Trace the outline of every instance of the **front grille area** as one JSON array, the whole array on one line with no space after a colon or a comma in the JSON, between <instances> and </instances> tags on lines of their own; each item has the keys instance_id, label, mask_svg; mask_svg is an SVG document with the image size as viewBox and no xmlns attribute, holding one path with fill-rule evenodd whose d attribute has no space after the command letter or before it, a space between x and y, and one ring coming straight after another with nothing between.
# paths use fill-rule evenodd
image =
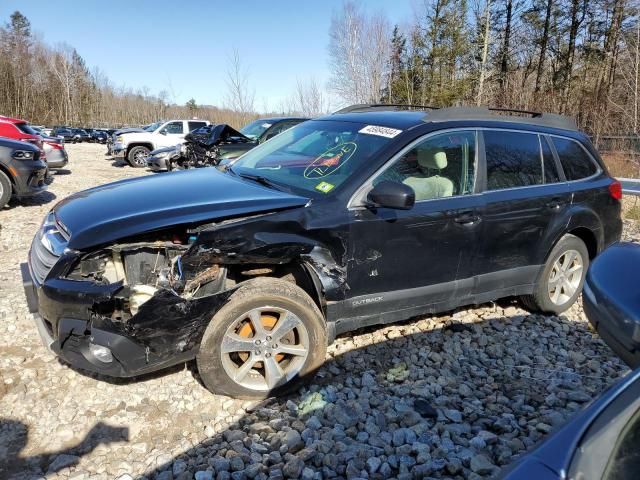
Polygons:
<instances>
[{"instance_id":1,"label":"front grille area","mask_svg":"<svg viewBox=\"0 0 640 480\"><path fill-rule=\"evenodd\" d=\"M34 239L31 246L29 263L31 268L31 272L34 278L33 279L38 285L42 284L48 273L57 261L59 257L48 250L41 241L41 234L39 233Z\"/></svg>"}]
</instances>

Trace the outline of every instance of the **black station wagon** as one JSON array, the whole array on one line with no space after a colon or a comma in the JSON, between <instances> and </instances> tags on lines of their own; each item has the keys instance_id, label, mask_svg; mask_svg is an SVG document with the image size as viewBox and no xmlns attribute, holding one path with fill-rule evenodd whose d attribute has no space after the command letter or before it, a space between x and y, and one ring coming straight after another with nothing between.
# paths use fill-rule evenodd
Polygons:
<instances>
[{"instance_id":1,"label":"black station wagon","mask_svg":"<svg viewBox=\"0 0 640 480\"><path fill-rule=\"evenodd\" d=\"M231 166L194 170L121 181L75 194L58 203L45 219L31 246L29 262L22 269L28 303L47 346L73 366L111 376L132 376L196 358L202 381L212 391L246 399L278 394L312 372L324 361L327 344L338 334L369 325L386 323L510 296L520 296L528 308L557 314L570 307L579 295L590 259L621 237L621 185L610 176L587 136L578 131L572 119L552 114L479 108L407 109L381 105L359 105L296 126L246 153Z\"/></svg>"}]
</instances>

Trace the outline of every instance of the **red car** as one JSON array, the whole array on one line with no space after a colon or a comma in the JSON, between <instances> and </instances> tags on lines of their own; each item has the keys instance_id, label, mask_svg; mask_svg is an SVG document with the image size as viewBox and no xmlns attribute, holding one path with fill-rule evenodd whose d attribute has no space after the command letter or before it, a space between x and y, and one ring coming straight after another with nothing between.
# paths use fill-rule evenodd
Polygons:
<instances>
[{"instance_id":1,"label":"red car","mask_svg":"<svg viewBox=\"0 0 640 480\"><path fill-rule=\"evenodd\" d=\"M44 160L46 155L43 149L43 142L37 131L32 128L26 121L19 119L3 116L0 115L0 137L4 137L16 140L29 142L35 144L40 150L40 158Z\"/></svg>"}]
</instances>

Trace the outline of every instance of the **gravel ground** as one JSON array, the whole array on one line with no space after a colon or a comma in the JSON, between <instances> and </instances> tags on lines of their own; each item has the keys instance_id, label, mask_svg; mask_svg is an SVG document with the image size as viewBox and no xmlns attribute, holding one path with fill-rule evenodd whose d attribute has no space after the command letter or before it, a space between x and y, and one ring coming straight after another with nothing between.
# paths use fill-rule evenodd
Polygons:
<instances>
[{"instance_id":1,"label":"gravel ground","mask_svg":"<svg viewBox=\"0 0 640 480\"><path fill-rule=\"evenodd\" d=\"M509 300L385 327L364 330L338 338L313 384L288 397L255 404L212 395L203 388L191 364L132 380L111 380L88 375L60 363L44 349L25 304L18 264L26 260L30 242L44 214L55 202L76 191L120 178L148 174L134 168L113 166L104 156L104 145L69 145L69 170L58 173L49 192L24 204L14 203L0 212L0 478L128 479L134 477L170 479L222 480L302 478L306 480L329 478L484 478L493 476L627 372L626 368L589 328L579 304L560 317L531 315ZM624 235L627 240L640 241L639 224L627 222Z\"/></svg>"}]
</instances>

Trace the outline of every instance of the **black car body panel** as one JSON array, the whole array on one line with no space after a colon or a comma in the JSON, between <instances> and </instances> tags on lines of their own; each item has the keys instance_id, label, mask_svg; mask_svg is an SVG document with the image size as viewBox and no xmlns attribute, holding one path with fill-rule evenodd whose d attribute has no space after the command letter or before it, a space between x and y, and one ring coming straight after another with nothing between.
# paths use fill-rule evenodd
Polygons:
<instances>
[{"instance_id":1,"label":"black car body panel","mask_svg":"<svg viewBox=\"0 0 640 480\"><path fill-rule=\"evenodd\" d=\"M240 178L233 166L224 173L205 169L127 180L81 192L58 203L53 212L56 231L65 238L66 253L49 256L37 235L32 247L30 275L35 288L24 288L59 346L72 336L85 344L92 329L102 329L128 341L109 338L110 344L128 345L136 360L146 351L145 371L195 355L205 325L236 286L188 293L190 285L209 273L224 284L229 275L242 277L243 272L266 271L299 276L325 316L329 339L337 333L372 324L385 323L512 295L530 294L553 244L569 231L583 239L593 257L621 236L620 203L609 194L612 180L585 136L579 132L504 121L461 120L429 123L422 112L379 112L362 114L338 114L313 122L351 122L357 131L368 124L401 130L330 195L289 187L263 185L260 178ZM478 177L471 194L418 202L409 210L373 207L354 203L366 182L409 144L435 131L473 129L481 146L484 129L498 128L572 137L590 151L599 165L597 173L583 180L485 192L484 159L481 153L477 161ZM158 263L180 276L173 288L160 288L135 312L127 313L129 298L135 296L133 280L105 283L103 268L114 255L133 259L123 269L135 273L135 283L156 269ZM90 369L110 374L133 375L143 367L121 355L116 374L86 357ZM61 327L84 321L83 328Z\"/></svg>"},{"instance_id":2,"label":"black car body panel","mask_svg":"<svg viewBox=\"0 0 640 480\"><path fill-rule=\"evenodd\" d=\"M26 197L35 195L45 190L50 182L47 176L47 166L46 162L40 159L40 149L36 146L30 143L20 141L16 141L6 138L0 138L0 170L11 180L12 186L12 195L16 197ZM13 153L19 150L33 152L33 159L29 160L18 160L13 157Z\"/></svg>"}]
</instances>

